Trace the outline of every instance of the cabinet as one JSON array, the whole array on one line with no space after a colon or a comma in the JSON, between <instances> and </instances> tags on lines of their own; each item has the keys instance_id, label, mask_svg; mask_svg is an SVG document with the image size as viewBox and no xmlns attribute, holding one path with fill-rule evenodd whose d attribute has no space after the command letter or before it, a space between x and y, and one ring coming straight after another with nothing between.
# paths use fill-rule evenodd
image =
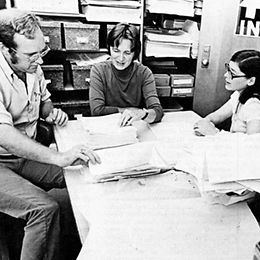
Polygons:
<instances>
[{"instance_id":1,"label":"cabinet","mask_svg":"<svg viewBox=\"0 0 260 260\"><path fill-rule=\"evenodd\" d=\"M145 0L143 31L143 41L142 62L150 68L154 74L156 83L157 91L163 107L165 110L170 109L192 109L194 86L196 71L197 60L198 38L201 16L202 1L195 5L199 1L187 0L189 1ZM200 11L195 7L199 7Z\"/></svg>"}]
</instances>

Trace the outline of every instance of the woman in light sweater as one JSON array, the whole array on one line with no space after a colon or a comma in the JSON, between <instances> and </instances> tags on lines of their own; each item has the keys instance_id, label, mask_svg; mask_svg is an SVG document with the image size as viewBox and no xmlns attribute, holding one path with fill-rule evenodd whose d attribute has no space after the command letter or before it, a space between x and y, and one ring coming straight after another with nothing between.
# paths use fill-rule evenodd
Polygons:
<instances>
[{"instance_id":1,"label":"woman in light sweater","mask_svg":"<svg viewBox=\"0 0 260 260\"><path fill-rule=\"evenodd\" d=\"M230 132L240 132L250 134L260 133L260 52L255 50L242 50L233 54L229 63L225 64L226 69L225 78L225 86L227 90L234 91L230 98L222 107L206 116L205 118L195 123L194 130L197 135L214 135L219 131L215 126L230 117L232 117Z\"/></svg>"},{"instance_id":2,"label":"woman in light sweater","mask_svg":"<svg viewBox=\"0 0 260 260\"><path fill-rule=\"evenodd\" d=\"M95 116L105 115L119 112L123 114L119 123L122 126L130 125L137 120L144 120L149 123L159 122L163 116L163 111L157 94L153 75L149 68L136 61L139 56L141 46L139 32L135 26L125 23L119 23L112 28L108 35L107 43L110 56L109 60L96 64L92 67L90 75L90 102L91 114Z\"/></svg>"}]
</instances>

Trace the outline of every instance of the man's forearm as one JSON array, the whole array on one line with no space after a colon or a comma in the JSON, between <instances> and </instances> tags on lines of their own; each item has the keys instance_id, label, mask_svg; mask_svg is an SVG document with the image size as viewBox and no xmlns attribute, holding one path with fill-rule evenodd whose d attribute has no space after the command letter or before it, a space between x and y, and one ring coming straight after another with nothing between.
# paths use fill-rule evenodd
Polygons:
<instances>
[{"instance_id":1,"label":"man's forearm","mask_svg":"<svg viewBox=\"0 0 260 260\"><path fill-rule=\"evenodd\" d=\"M48 116L53 109L53 104L51 100L48 100L46 101L41 104L40 113L40 117L44 119L47 117L48 117Z\"/></svg>"},{"instance_id":2,"label":"man's forearm","mask_svg":"<svg viewBox=\"0 0 260 260\"><path fill-rule=\"evenodd\" d=\"M59 165L59 156L58 152L42 145L31 139L27 136L21 133L14 127L6 124L0 124L0 146L6 149L9 153L28 159L45 163L54 164Z\"/></svg>"}]
</instances>

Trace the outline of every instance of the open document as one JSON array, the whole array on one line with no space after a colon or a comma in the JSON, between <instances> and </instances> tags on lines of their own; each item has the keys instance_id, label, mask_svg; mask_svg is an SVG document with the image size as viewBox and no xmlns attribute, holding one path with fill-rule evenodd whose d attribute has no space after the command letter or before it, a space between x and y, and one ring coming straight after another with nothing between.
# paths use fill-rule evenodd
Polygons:
<instances>
[{"instance_id":1,"label":"open document","mask_svg":"<svg viewBox=\"0 0 260 260\"><path fill-rule=\"evenodd\" d=\"M104 181L115 180L125 178L145 176L159 173L168 169L167 165L156 148L155 142L143 142L124 146L101 150L97 151L97 153L100 157L102 162L101 164L89 165L90 174L93 179L100 182Z\"/></svg>"}]
</instances>

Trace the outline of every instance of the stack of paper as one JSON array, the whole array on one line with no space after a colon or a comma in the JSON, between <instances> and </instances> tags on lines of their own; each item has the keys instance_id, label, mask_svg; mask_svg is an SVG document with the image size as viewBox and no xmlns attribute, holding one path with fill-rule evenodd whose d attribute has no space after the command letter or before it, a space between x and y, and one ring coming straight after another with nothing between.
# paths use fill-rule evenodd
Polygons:
<instances>
[{"instance_id":1,"label":"stack of paper","mask_svg":"<svg viewBox=\"0 0 260 260\"><path fill-rule=\"evenodd\" d=\"M158 30L159 31L145 32L146 39L145 44L145 54L148 58L150 56L159 57L190 57L190 49L193 41L190 35L180 30L176 32L172 33L168 33L162 32Z\"/></svg>"},{"instance_id":2,"label":"stack of paper","mask_svg":"<svg viewBox=\"0 0 260 260\"><path fill-rule=\"evenodd\" d=\"M137 129L131 126L124 127L120 127L118 123L121 113L106 116L96 117L79 117L76 122L71 122L69 121L66 127L55 126L55 137L58 143L63 145L58 145L64 149L62 150L67 150L78 144L84 144L91 148L95 150L131 144L138 142L137 135ZM70 133L74 134L72 137Z\"/></svg>"},{"instance_id":3,"label":"stack of paper","mask_svg":"<svg viewBox=\"0 0 260 260\"><path fill-rule=\"evenodd\" d=\"M177 14L175 15L177 15L194 17L194 0L147 0L146 3L146 8L149 12L154 13Z\"/></svg>"},{"instance_id":4,"label":"stack of paper","mask_svg":"<svg viewBox=\"0 0 260 260\"><path fill-rule=\"evenodd\" d=\"M144 142L130 145L101 150L97 151L97 153L100 157L102 162L101 164L89 164L90 173L93 179L98 182L102 182L126 178L145 176L159 173L163 170L167 170L168 166L167 165L156 148L155 143L151 142Z\"/></svg>"},{"instance_id":5,"label":"stack of paper","mask_svg":"<svg viewBox=\"0 0 260 260\"><path fill-rule=\"evenodd\" d=\"M136 0L108 0L81 0L82 8L87 20L90 21L114 22L126 22L140 24L141 22L142 12L141 3Z\"/></svg>"},{"instance_id":6,"label":"stack of paper","mask_svg":"<svg viewBox=\"0 0 260 260\"><path fill-rule=\"evenodd\" d=\"M255 195L252 191L260 192L260 171L259 160L257 156L260 152L260 134L251 135L221 131L220 133L215 136L204 138L204 145L197 146L194 150L193 154L197 153L197 171L195 174L197 178L199 187L202 193L209 195L211 201L220 201L224 204L228 204L247 199ZM232 196L227 196L227 194Z\"/></svg>"},{"instance_id":7,"label":"stack of paper","mask_svg":"<svg viewBox=\"0 0 260 260\"><path fill-rule=\"evenodd\" d=\"M134 126L119 127L119 120L122 114L118 113L104 116L94 117L82 117L78 118L81 125L85 131L85 135L87 139L87 144L93 149L100 149L130 144L138 142L137 135L137 130Z\"/></svg>"}]
</instances>

